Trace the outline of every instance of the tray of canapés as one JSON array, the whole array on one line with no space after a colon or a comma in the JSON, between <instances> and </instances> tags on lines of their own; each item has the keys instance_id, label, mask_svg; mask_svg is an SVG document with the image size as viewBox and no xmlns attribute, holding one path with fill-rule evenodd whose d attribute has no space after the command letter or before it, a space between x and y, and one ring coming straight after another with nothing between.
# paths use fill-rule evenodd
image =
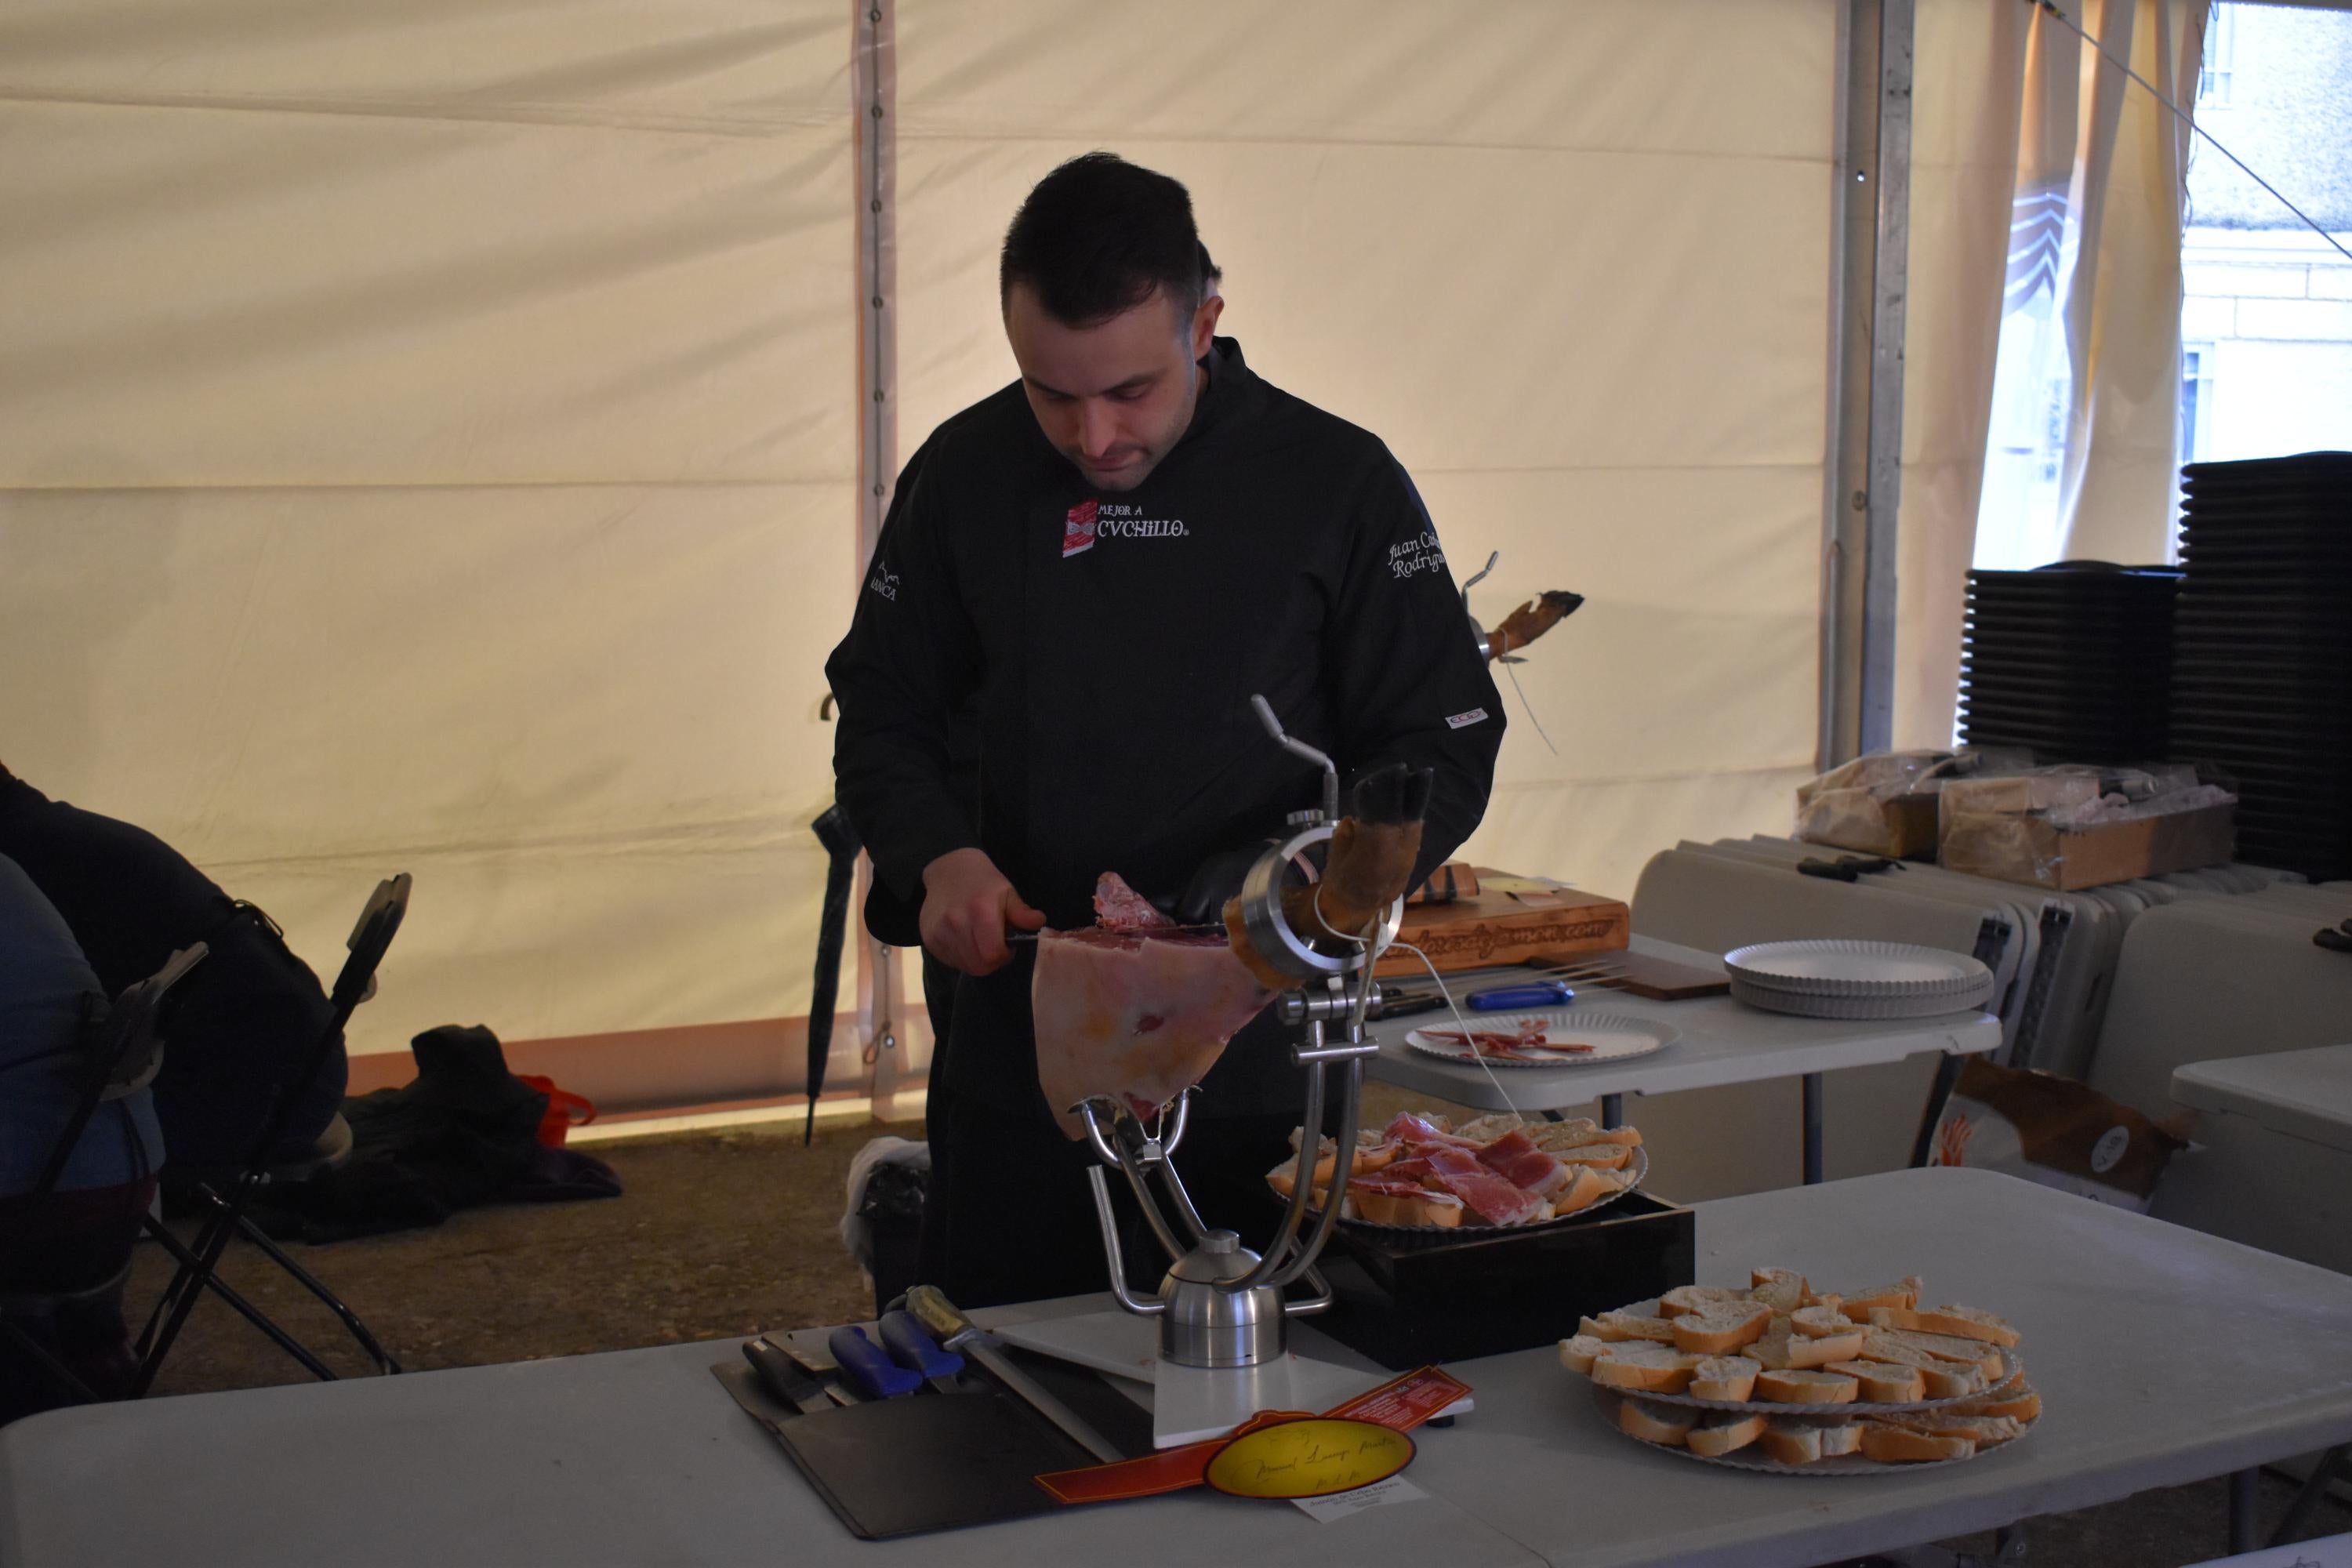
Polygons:
<instances>
[{"instance_id":1,"label":"tray of canap\u00e9s","mask_svg":"<svg viewBox=\"0 0 2352 1568\"><path fill-rule=\"evenodd\" d=\"M1591 1381L1598 1407L1627 1436L1687 1458L1758 1471L1822 1476L1882 1474L1926 1464L1958 1462L2024 1437L2040 1414L2040 1397L2026 1381L2018 1331L1995 1314L1964 1306L1924 1307L1917 1277L1853 1293L1816 1292L1802 1276L1784 1268L1759 1268L1747 1289L1690 1286L1580 1321L1578 1335L1559 1342L1562 1365Z\"/></svg>"}]
</instances>

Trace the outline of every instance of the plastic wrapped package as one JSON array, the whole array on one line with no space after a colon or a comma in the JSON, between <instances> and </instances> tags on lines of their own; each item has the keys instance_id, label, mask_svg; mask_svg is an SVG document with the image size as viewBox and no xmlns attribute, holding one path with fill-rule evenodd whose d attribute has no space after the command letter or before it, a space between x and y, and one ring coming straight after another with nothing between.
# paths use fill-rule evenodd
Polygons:
<instances>
[{"instance_id":1,"label":"plastic wrapped package","mask_svg":"<svg viewBox=\"0 0 2352 1568\"><path fill-rule=\"evenodd\" d=\"M1798 839L1897 858L1930 858L1935 854L1938 837L1937 795L1948 781L1985 772L2013 772L2031 767L2030 753L2001 749L1954 752L1932 751L1874 753L1854 759L1799 786L1795 834Z\"/></svg>"},{"instance_id":2,"label":"plastic wrapped package","mask_svg":"<svg viewBox=\"0 0 2352 1568\"><path fill-rule=\"evenodd\" d=\"M2105 769L2078 765L2052 766L2012 775L1949 781L1941 794L1938 860L1946 868L2067 890L2227 862L2233 851L2232 794L2185 764L2168 764L2150 769Z\"/></svg>"}]
</instances>

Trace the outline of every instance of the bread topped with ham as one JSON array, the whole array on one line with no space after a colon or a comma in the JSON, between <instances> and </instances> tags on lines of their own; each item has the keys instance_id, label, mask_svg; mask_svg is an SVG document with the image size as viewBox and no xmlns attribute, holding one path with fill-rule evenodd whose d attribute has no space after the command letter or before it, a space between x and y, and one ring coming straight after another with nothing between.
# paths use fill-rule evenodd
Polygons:
<instances>
[{"instance_id":1,"label":"bread topped with ham","mask_svg":"<svg viewBox=\"0 0 2352 1568\"><path fill-rule=\"evenodd\" d=\"M1591 1122L1528 1123L1515 1115L1488 1115L1454 1128L1441 1115L1404 1112L1381 1129L1359 1131L1344 1188L1342 1215L1373 1224L1411 1227L1521 1226L1573 1215L1626 1189L1636 1173L1627 1167L1641 1135L1632 1128L1602 1129ZM1338 1168L1338 1152L1328 1137L1319 1139L1311 1197L1318 1207L1326 1202ZM1292 1156L1267 1173L1268 1184L1286 1199L1296 1185L1303 1130L1293 1130Z\"/></svg>"}]
</instances>

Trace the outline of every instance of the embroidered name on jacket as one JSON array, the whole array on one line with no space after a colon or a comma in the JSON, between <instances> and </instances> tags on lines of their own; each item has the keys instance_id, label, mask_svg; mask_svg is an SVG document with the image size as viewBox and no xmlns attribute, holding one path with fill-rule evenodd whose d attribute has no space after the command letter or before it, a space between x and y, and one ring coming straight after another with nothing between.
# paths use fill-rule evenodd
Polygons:
<instances>
[{"instance_id":1,"label":"embroidered name on jacket","mask_svg":"<svg viewBox=\"0 0 2352 1568\"><path fill-rule=\"evenodd\" d=\"M1099 539L1188 538L1190 529L1183 519L1158 519L1143 517L1140 507L1129 503L1105 503L1091 499L1066 513L1062 553L1065 558L1090 550Z\"/></svg>"}]
</instances>

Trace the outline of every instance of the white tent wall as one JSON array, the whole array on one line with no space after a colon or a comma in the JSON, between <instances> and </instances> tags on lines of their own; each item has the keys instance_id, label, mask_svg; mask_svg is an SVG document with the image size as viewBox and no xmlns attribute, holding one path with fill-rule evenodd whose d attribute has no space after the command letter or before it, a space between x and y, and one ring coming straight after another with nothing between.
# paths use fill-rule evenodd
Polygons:
<instances>
[{"instance_id":1,"label":"white tent wall","mask_svg":"<svg viewBox=\"0 0 2352 1568\"><path fill-rule=\"evenodd\" d=\"M416 903L353 1046L383 1052L431 1023L480 1020L510 1038L664 1030L803 1013L824 862L806 824L831 795L820 662L847 617L855 571L859 402L850 6L727 0L17 0L0 25L0 757L48 792L153 827L279 918L322 973L378 876L416 872ZM1780 827L1815 753L1839 0L1354 0L1107 6L1080 0L895 0L894 310L898 451L1013 374L996 315L995 248L1020 195L1062 156L1104 145L1186 180L1226 279L1227 326L1273 381L1381 434L1420 483L1461 578L1503 551L1477 606L1489 621L1540 587L1575 588L1589 603L1517 669L1555 757L1506 683L1513 731L1475 858L1624 894L1650 852L1676 839ZM2000 68L2009 5L1923 0L1904 575L1906 733L1933 728L1943 599L1955 619L1983 425L1969 369L1979 346L1988 392L1995 316L1937 315L1989 268L1996 305L2016 113Z\"/></svg>"},{"instance_id":2,"label":"white tent wall","mask_svg":"<svg viewBox=\"0 0 2352 1568\"><path fill-rule=\"evenodd\" d=\"M1595 0L1583 4L1322 0L1270 7L1237 0L1107 11L1084 0L898 0L900 447L1014 374L997 320L996 246L1025 189L1063 157L1103 146L1184 180L1224 279L1225 322L1263 375L1381 435L1416 479L1460 580L1499 548L1504 563L1477 600L1488 622L1538 588L1571 587L1589 601L1518 668L1528 700L1560 750L1550 755L1506 682L1512 729L1475 858L1627 894L1649 852L1679 837L1783 826L1814 750L1837 6L1827 0Z\"/></svg>"},{"instance_id":3,"label":"white tent wall","mask_svg":"<svg viewBox=\"0 0 2352 1568\"><path fill-rule=\"evenodd\" d=\"M0 25L0 758L48 793L150 826L284 921L299 952L331 974L361 901L381 875L415 873L413 911L352 1043L375 1053L441 1021L486 1022L511 1039L804 1013L824 861L805 825L831 796L821 665L855 583L855 367L848 10L725 0L549 5L518 0L17 0Z\"/></svg>"}]
</instances>

